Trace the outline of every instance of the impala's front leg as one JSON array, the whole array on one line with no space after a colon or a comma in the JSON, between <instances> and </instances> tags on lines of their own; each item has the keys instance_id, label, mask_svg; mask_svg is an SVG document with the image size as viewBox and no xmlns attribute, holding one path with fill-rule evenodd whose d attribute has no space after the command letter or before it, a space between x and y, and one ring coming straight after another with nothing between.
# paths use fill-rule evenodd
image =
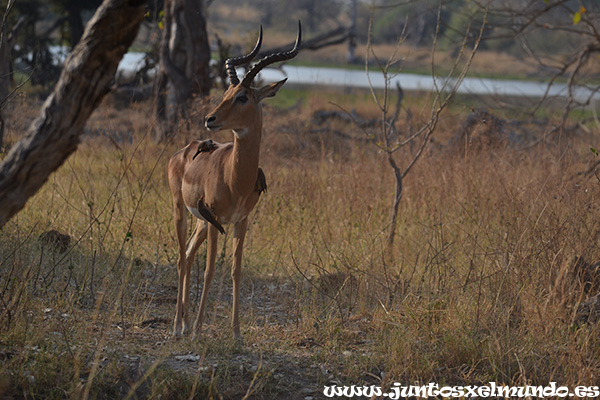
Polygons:
<instances>
[{"instance_id":1,"label":"impala's front leg","mask_svg":"<svg viewBox=\"0 0 600 400\"><path fill-rule=\"evenodd\" d=\"M217 242L218 230L212 225L206 224L208 232L207 247L207 254L206 267L204 275L204 284L201 297L200 305L194 326L194 336L199 335L202 328L203 321L207 300L208 293L212 280L214 276L217 247Z\"/></svg>"},{"instance_id":2,"label":"impala's front leg","mask_svg":"<svg viewBox=\"0 0 600 400\"><path fill-rule=\"evenodd\" d=\"M232 326L235 340L242 341L240 332L239 313L239 304L240 286L242 267L242 257L244 240L247 229L248 220L245 218L234 225L234 236L233 240L234 252L234 256L231 274L233 283L233 297L232 320Z\"/></svg>"}]
</instances>

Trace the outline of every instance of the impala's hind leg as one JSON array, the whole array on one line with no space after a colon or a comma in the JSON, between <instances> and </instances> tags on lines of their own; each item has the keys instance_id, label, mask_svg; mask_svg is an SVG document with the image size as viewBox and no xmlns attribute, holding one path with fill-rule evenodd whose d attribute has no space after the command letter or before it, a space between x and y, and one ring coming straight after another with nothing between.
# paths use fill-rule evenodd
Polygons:
<instances>
[{"instance_id":1,"label":"impala's hind leg","mask_svg":"<svg viewBox=\"0 0 600 400\"><path fill-rule=\"evenodd\" d=\"M198 220L194 233L187 248L186 257L186 264L185 273L183 281L182 309L183 313L183 317L182 334L188 333L191 327L190 324L190 311L189 302L190 284L191 270L198 247L203 243L207 235L207 223L202 220Z\"/></svg>"},{"instance_id":2,"label":"impala's hind leg","mask_svg":"<svg viewBox=\"0 0 600 400\"><path fill-rule=\"evenodd\" d=\"M204 284L201 297L200 305L194 326L194 335L200 334L203 322L207 300L208 293L212 280L214 276L217 247L218 231L214 225L207 224L207 232L208 238L206 267L204 275Z\"/></svg>"},{"instance_id":3,"label":"impala's hind leg","mask_svg":"<svg viewBox=\"0 0 600 400\"><path fill-rule=\"evenodd\" d=\"M233 240L234 254L233 263L231 273L233 284L233 296L232 319L232 326L234 337L238 342L242 341L240 330L239 313L239 305L240 289L242 266L242 260L243 246L248 224L247 217L234 225L234 236Z\"/></svg>"},{"instance_id":4,"label":"impala's hind leg","mask_svg":"<svg viewBox=\"0 0 600 400\"><path fill-rule=\"evenodd\" d=\"M173 332L173 336L176 337L180 336L183 330L183 317L184 313L183 304L183 293L186 268L186 243L187 223L183 199L180 192L173 193L174 220L175 224L179 255L177 264L178 280L178 290Z\"/></svg>"}]
</instances>

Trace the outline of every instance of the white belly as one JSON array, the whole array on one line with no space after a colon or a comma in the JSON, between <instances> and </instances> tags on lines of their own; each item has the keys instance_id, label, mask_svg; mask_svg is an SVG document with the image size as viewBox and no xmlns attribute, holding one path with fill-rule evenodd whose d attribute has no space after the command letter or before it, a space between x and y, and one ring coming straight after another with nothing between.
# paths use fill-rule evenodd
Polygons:
<instances>
[{"instance_id":1,"label":"white belly","mask_svg":"<svg viewBox=\"0 0 600 400\"><path fill-rule=\"evenodd\" d=\"M199 212L197 208L189 207L191 206L186 206L190 213L194 215L196 218L200 219L204 219Z\"/></svg>"}]
</instances>

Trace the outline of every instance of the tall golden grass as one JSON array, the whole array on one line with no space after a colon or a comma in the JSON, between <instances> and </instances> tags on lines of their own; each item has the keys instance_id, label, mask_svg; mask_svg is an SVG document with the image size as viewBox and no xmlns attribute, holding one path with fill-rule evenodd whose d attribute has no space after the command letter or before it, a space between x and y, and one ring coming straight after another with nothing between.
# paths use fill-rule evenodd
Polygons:
<instances>
[{"instance_id":1,"label":"tall golden grass","mask_svg":"<svg viewBox=\"0 0 600 400\"><path fill-rule=\"evenodd\" d=\"M289 110L266 107L261 163L270 187L253 212L244 257L242 315L243 348L235 344L229 330L231 239L223 245L209 307L207 327L199 341L169 339L176 293L176 250L166 169L167 158L190 138L208 135L196 121L167 143L153 143L147 103L121 110L107 101L88 123L89 133L78 150L16 217L4 227L0 236L0 396L36 398L109 398L274 397L285 394L298 398L321 393L325 384L378 384L406 383L477 384L491 381L507 385L559 383L566 386L593 385L600 372L599 325L574 323L577 305L595 292L573 277L576 256L595 261L599 255L600 182L592 175L580 175L596 157L589 150L597 136L556 134L527 147L502 143L463 146L458 150L445 145L469 111L458 104L446 111L427 153L406 179L395 246L390 255L385 248L393 194L393 176L385 160L370 144L321 132L312 133L311 113L329 106L328 99L371 116L377 116L366 95L358 104L349 95L324 91L307 93L303 105ZM38 241L39 234L54 228L72 237L66 254ZM193 278L192 299L199 293L205 254L201 249ZM10 116L9 140L17 141L25 113ZM341 124L335 128L359 137L357 127ZM546 132L540 128L532 137L541 138ZM230 140L225 132L215 140Z\"/></svg>"}]
</instances>

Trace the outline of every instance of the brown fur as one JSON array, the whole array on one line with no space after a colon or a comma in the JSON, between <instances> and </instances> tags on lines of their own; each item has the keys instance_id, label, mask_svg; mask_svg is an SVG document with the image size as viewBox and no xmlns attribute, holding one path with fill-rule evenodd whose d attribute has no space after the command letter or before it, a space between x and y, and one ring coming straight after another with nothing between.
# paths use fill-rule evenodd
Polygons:
<instances>
[{"instance_id":1,"label":"brown fur","mask_svg":"<svg viewBox=\"0 0 600 400\"><path fill-rule=\"evenodd\" d=\"M174 216L179 248L178 273L179 277L176 313L174 324L174 336L185 333L189 324L189 287L191 267L198 247L208 237L207 263L201 300L193 332L198 333L201 329L207 294L214 274L217 235L220 224L234 224L234 259L232 269L233 289L234 293L233 300L232 325L235 337L240 340L239 321L239 287L241 276L241 261L244 239L247 227L247 218L259 199L260 194L267 187L264 175L259 169L259 162L262 125L261 101L265 98L274 96L285 80L256 89L232 84L225 93L222 101L206 118L206 127L210 130L233 130L234 142L224 144L211 142L209 151L198 151L206 146L206 142L194 141L173 155L168 166L169 184L173 196ZM186 250L186 237L187 229L186 208L198 210L199 219L193 236Z\"/></svg>"}]
</instances>

